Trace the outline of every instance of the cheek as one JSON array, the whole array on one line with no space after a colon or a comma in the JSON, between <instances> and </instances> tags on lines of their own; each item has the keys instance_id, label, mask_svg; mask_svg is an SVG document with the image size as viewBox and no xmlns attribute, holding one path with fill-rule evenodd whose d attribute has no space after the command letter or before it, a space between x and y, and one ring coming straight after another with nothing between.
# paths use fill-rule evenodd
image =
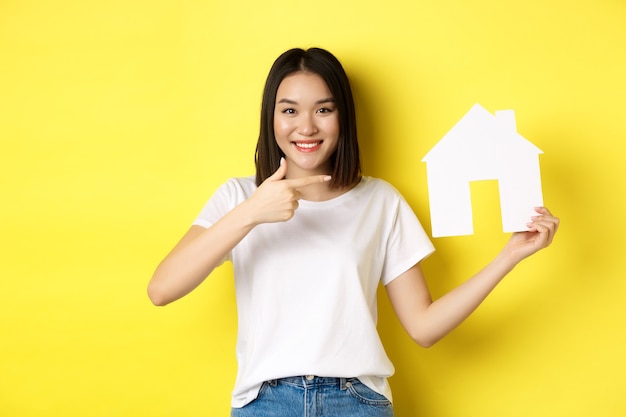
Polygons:
<instances>
[{"instance_id":1,"label":"cheek","mask_svg":"<svg viewBox=\"0 0 626 417\"><path fill-rule=\"evenodd\" d=\"M276 136L284 136L288 133L289 129L289 124L285 121L275 117L274 122L274 131Z\"/></svg>"},{"instance_id":2,"label":"cheek","mask_svg":"<svg viewBox=\"0 0 626 417\"><path fill-rule=\"evenodd\" d=\"M330 134L338 137L340 129L339 128L339 123L338 118L328 118L325 125L325 130Z\"/></svg>"}]
</instances>

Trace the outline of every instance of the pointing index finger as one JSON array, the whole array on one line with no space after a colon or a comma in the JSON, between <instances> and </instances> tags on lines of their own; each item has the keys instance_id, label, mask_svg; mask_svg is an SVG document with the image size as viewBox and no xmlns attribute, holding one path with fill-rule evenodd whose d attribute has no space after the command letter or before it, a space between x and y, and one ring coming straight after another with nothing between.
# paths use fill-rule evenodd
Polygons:
<instances>
[{"instance_id":1,"label":"pointing index finger","mask_svg":"<svg viewBox=\"0 0 626 417\"><path fill-rule=\"evenodd\" d=\"M316 176L311 176L300 178L284 180L288 183L289 186L295 188L299 188L313 184L326 182L331 180L332 177L328 175L314 175Z\"/></svg>"}]
</instances>

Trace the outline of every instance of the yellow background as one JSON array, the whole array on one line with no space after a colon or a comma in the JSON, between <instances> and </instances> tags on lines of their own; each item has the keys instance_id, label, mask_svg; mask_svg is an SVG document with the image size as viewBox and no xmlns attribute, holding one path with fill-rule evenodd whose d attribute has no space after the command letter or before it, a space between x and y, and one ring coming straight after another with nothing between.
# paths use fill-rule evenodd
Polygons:
<instances>
[{"instance_id":1,"label":"yellow background","mask_svg":"<svg viewBox=\"0 0 626 417\"><path fill-rule=\"evenodd\" d=\"M420 349L403 333L382 292L380 330L398 373L391 379L398 417L625 416L626 337L624 333L626 270L624 265L626 124L626 3L620 0L572 1L561 0L315 1L157 1L1 0L0 5L0 416L227 416L236 367L234 356L236 321L231 267L223 266L193 294L165 308L151 307L144 290L155 266L186 229L208 197L228 177L252 174L262 85L270 65L280 52L293 46L329 48L342 60L355 87L365 174L383 177L399 188L430 231L424 155L476 101L489 110L515 109L519 132L544 151L541 160L545 202L563 221L554 246L521 264L467 322L432 349ZM496 185L486 182L473 184L476 233L472 236L435 239L438 251L423 264L435 297L466 279L495 255L508 237L501 232Z\"/></svg>"}]
</instances>

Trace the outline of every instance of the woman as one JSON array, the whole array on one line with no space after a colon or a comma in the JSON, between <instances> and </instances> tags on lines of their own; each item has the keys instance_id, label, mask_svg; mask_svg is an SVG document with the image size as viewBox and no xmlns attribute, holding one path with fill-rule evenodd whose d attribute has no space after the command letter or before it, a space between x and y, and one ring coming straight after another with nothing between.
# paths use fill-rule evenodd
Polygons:
<instances>
[{"instance_id":1,"label":"woman","mask_svg":"<svg viewBox=\"0 0 626 417\"><path fill-rule=\"evenodd\" d=\"M233 261L239 321L237 346L238 372L232 399L232 416L297 416L304 415L345 416L392 416L391 393L387 379L394 371L376 332L376 290L381 281L405 330L420 346L431 346L467 318L502 279L518 262L550 244L560 222L546 208L536 208L537 215L528 221L529 232L514 233L500 254L475 276L433 303L419 263L435 249L403 196L383 180L361 176L354 106L348 79L339 61L325 49L289 49L274 62L267 79L263 96L260 134L256 151L256 177L231 179L218 189L184 237L158 266L147 290L155 305L165 305L193 291L222 261Z\"/></svg>"}]
</instances>

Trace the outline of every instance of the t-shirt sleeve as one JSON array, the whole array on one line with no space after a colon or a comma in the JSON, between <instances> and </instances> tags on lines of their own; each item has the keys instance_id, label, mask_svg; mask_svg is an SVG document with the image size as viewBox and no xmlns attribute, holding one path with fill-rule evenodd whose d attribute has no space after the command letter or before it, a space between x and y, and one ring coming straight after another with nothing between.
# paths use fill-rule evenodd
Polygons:
<instances>
[{"instance_id":1,"label":"t-shirt sleeve","mask_svg":"<svg viewBox=\"0 0 626 417\"><path fill-rule=\"evenodd\" d=\"M192 224L206 228L208 228L234 208L237 204L237 197L242 194L241 187L238 187L236 181L231 179L219 187L202 209ZM230 253L220 262L220 264L232 258Z\"/></svg>"},{"instance_id":2,"label":"t-shirt sleeve","mask_svg":"<svg viewBox=\"0 0 626 417\"><path fill-rule=\"evenodd\" d=\"M395 209L395 213L387 243L385 261L383 267L381 280L384 286L388 284L400 275L431 254L435 249L432 243L420 222L409 205L400 194Z\"/></svg>"},{"instance_id":3,"label":"t-shirt sleeve","mask_svg":"<svg viewBox=\"0 0 626 417\"><path fill-rule=\"evenodd\" d=\"M202 209L192 224L208 228L215 223L222 217L235 207L236 203L236 186L233 180L229 180L218 188Z\"/></svg>"}]
</instances>

